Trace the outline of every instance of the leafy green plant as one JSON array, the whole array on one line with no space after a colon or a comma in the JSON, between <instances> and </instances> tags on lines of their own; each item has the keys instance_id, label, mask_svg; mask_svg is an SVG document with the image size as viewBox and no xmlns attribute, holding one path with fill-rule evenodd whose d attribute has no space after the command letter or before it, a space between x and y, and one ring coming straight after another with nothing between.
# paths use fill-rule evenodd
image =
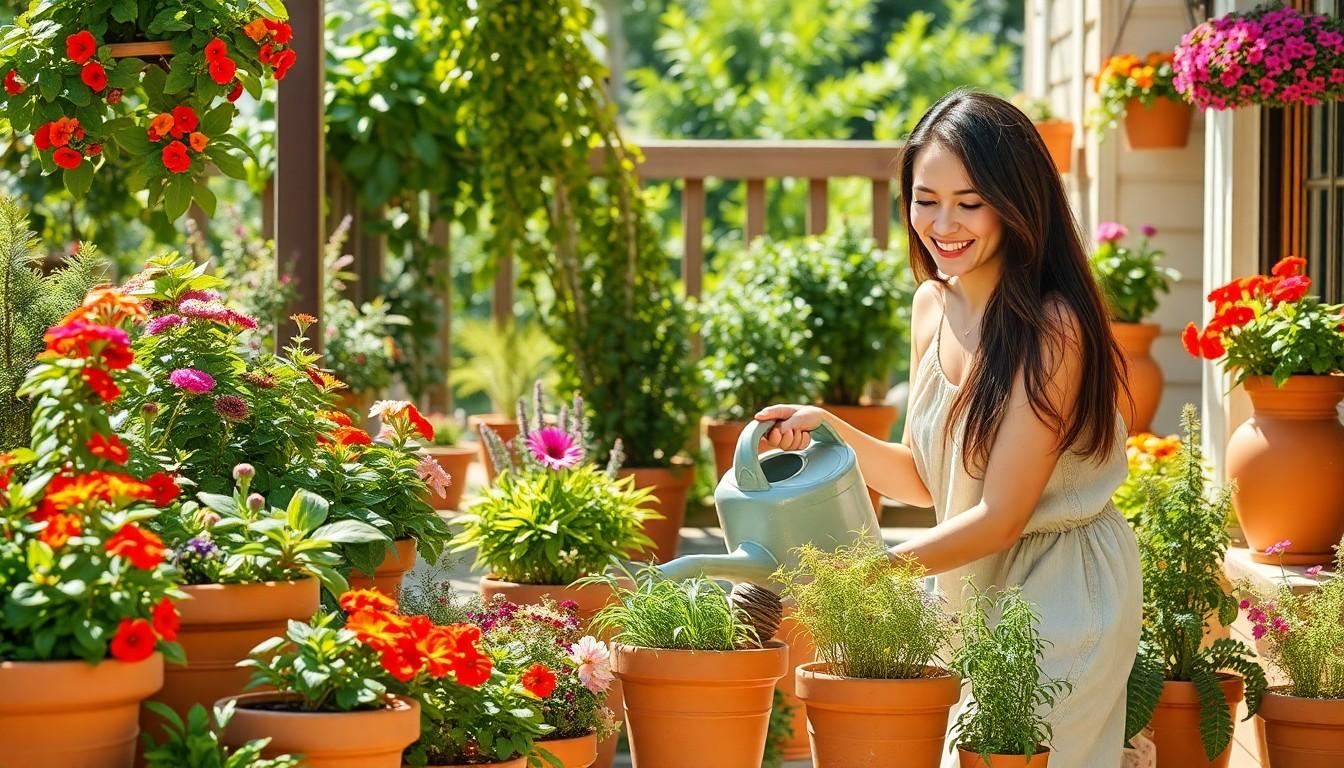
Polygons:
<instances>
[{"instance_id":1,"label":"leafy green plant","mask_svg":"<svg viewBox=\"0 0 1344 768\"><path fill-rule=\"evenodd\" d=\"M45 277L39 267L42 257L23 208L13 197L0 196L0 452L25 445L29 436L31 402L17 397L17 391L27 373L36 363L37 354L43 350L43 334L67 313L79 306L87 292L102 279L105 264L90 245L84 245L58 269Z\"/></svg>"},{"instance_id":2,"label":"leafy green plant","mask_svg":"<svg viewBox=\"0 0 1344 768\"><path fill-rule=\"evenodd\" d=\"M503 327L491 320L468 319L459 324L460 331L454 335L461 352L449 374L449 381L460 396L467 397L477 394L485 394L496 413L507 413L513 404L525 399L536 381L543 380L548 388L553 388L552 360L556 350L544 331L536 325L511 323Z\"/></svg>"},{"instance_id":3,"label":"leafy green plant","mask_svg":"<svg viewBox=\"0 0 1344 768\"><path fill-rule=\"evenodd\" d=\"M1211 621L1230 626L1238 614L1238 601L1223 587L1221 564L1230 540L1226 524L1232 492L1226 487L1211 499L1205 488L1198 415L1193 405L1185 405L1182 416L1184 440L1179 454L1181 465L1177 475L1165 485L1149 484L1145 522L1138 534L1144 596L1144 628L1138 657L1130 673L1126 731L1126 742L1148 725L1165 681L1193 682L1200 702L1200 733L1206 754L1211 760L1230 744L1234 726L1219 684L1218 674L1229 670L1244 677L1248 718L1256 713L1267 682L1252 650L1239 641L1223 638L1206 645L1202 641Z\"/></svg>"},{"instance_id":4,"label":"leafy green plant","mask_svg":"<svg viewBox=\"0 0 1344 768\"><path fill-rule=\"evenodd\" d=\"M1180 271L1158 264L1164 253L1150 246L1150 239L1156 232L1155 228L1145 225L1142 229L1143 236L1139 247L1134 250L1120 243L1129 232L1125 227L1114 222L1104 222L1097 227L1095 235L1098 245L1089 259L1092 271L1102 289L1111 321L1125 323L1140 323L1158 308L1158 293L1169 293L1171 282L1181 279Z\"/></svg>"},{"instance_id":5,"label":"leafy green plant","mask_svg":"<svg viewBox=\"0 0 1344 768\"><path fill-rule=\"evenodd\" d=\"M1073 688L1067 680L1051 678L1040 668L1047 642L1040 637L1035 607L1022 596L1019 589L1010 589L994 597L976 590L968 609L960 615L958 645L949 668L970 685L972 698L959 714L954 726L953 746L980 754L987 764L993 755L1031 755L1049 749L1052 734L1050 725L1043 713L1053 707ZM999 617L994 626L989 625L991 614Z\"/></svg>"},{"instance_id":6,"label":"leafy green plant","mask_svg":"<svg viewBox=\"0 0 1344 768\"><path fill-rule=\"evenodd\" d=\"M272 758L263 758L260 753L271 742L270 738L254 739L237 748L228 748L220 743L220 734L232 718L235 710L235 702L230 700L213 709L214 725L209 722L207 711L200 703L191 706L185 722L168 706L156 701L145 702L148 709L164 721L162 738L156 738L148 732L141 734L146 768L253 768L299 768L301 761L296 757L283 755Z\"/></svg>"},{"instance_id":7,"label":"leafy green plant","mask_svg":"<svg viewBox=\"0 0 1344 768\"><path fill-rule=\"evenodd\" d=\"M359 304L347 297L348 286L359 278L356 274L345 269L353 260L352 256L342 253L352 219L347 214L328 239L324 251L326 290L323 308L324 361L336 377L345 383L353 392L370 394L382 391L390 382L397 349L391 335L394 326L404 326L411 323L406 317L393 313L381 296Z\"/></svg>"},{"instance_id":8,"label":"leafy green plant","mask_svg":"<svg viewBox=\"0 0 1344 768\"><path fill-rule=\"evenodd\" d=\"M655 566L642 566L635 573L625 572L623 580L610 573L586 577L578 583L606 584L613 592L617 601L602 608L591 621L590 629L601 636L614 631L613 641L642 648L685 650L731 651L743 644L757 645L754 628L743 613L732 606L728 594L718 582L705 578L673 580L662 577Z\"/></svg>"},{"instance_id":9,"label":"leafy green plant","mask_svg":"<svg viewBox=\"0 0 1344 768\"><path fill-rule=\"evenodd\" d=\"M1013 97L1012 102L1016 106L1034 122L1046 122L1057 118L1047 98L1035 97L1020 92Z\"/></svg>"},{"instance_id":10,"label":"leafy green plant","mask_svg":"<svg viewBox=\"0 0 1344 768\"><path fill-rule=\"evenodd\" d=\"M880 540L864 539L828 552L808 544L797 549L798 564L796 568L781 567L771 579L786 585L782 595L795 601L794 619L814 637L818 659L828 664L835 675L868 679L912 679L946 674L933 665L950 635L951 625L936 599L923 587L924 571L909 558L891 559Z\"/></svg>"},{"instance_id":11,"label":"leafy green plant","mask_svg":"<svg viewBox=\"0 0 1344 768\"><path fill-rule=\"evenodd\" d=\"M465 414L460 408L452 414L442 414L432 413L425 415L433 426L434 434L431 444L435 446L454 446L463 443L467 432L467 427Z\"/></svg>"},{"instance_id":12,"label":"leafy green plant","mask_svg":"<svg viewBox=\"0 0 1344 768\"><path fill-rule=\"evenodd\" d=\"M1306 569L1306 574L1320 582L1312 588L1299 592L1292 588L1288 574L1282 569L1277 588L1270 590L1255 589L1247 580L1238 584L1238 591L1247 597L1238 606L1248 610L1253 636L1260 641L1264 659L1287 676L1288 684L1283 693L1297 697L1317 699L1344 699L1344 576L1344 546L1336 548L1336 573L1322 581L1320 565ZM1288 541L1276 547L1281 555L1291 547Z\"/></svg>"}]
</instances>

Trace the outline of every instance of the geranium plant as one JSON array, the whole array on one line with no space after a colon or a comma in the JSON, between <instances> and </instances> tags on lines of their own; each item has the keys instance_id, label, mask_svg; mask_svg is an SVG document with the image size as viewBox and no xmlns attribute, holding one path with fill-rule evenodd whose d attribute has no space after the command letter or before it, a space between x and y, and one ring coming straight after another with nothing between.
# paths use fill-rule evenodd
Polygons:
<instances>
[{"instance_id":1,"label":"geranium plant","mask_svg":"<svg viewBox=\"0 0 1344 768\"><path fill-rule=\"evenodd\" d=\"M1283 107L1299 104L1310 106L1344 97L1344 19L1302 11L1290 6L1262 6L1248 12L1232 12L1204 22L1187 32L1176 49L1174 86L1181 95L1200 108L1221 110L1252 106Z\"/></svg>"},{"instance_id":2,"label":"geranium plant","mask_svg":"<svg viewBox=\"0 0 1344 768\"><path fill-rule=\"evenodd\" d=\"M194 768L300 768L302 761L287 754L265 759L261 755L271 738L255 739L236 749L228 749L220 742L220 735L231 719L235 710L235 702L231 700L213 708L213 725L205 707L198 703L192 705L184 722L172 708L153 700L144 705L164 722L162 739L150 733L142 733L141 740L144 746L144 759L146 768L181 768L188 765Z\"/></svg>"},{"instance_id":3,"label":"geranium plant","mask_svg":"<svg viewBox=\"0 0 1344 768\"><path fill-rule=\"evenodd\" d=\"M177 580L161 539L146 527L180 492L166 473L140 474L127 470L128 450L110 427L122 392L137 380L127 329L145 317L139 302L111 289L100 289L45 334L45 348L18 393L34 402L30 446L0 456L0 603L5 620L0 623L0 658L24 660L82 659L94 664L108 657L127 662L143 661L159 650L170 660L182 661L181 648L175 642L180 620L175 605Z\"/></svg>"},{"instance_id":4,"label":"geranium plant","mask_svg":"<svg viewBox=\"0 0 1344 768\"><path fill-rule=\"evenodd\" d=\"M1213 498L1206 492L1198 417L1193 405L1186 405L1181 419L1185 438L1180 449L1178 474L1167 484L1148 483L1144 525L1137 531L1144 597L1144 623L1139 653L1130 673L1126 733L1126 742L1148 725L1166 680L1193 683L1200 701L1200 735L1209 760L1222 753L1231 741L1234 726L1218 677L1221 672L1235 672L1244 678L1248 718L1256 712L1267 684L1263 670L1255 660L1253 651L1240 641L1221 637L1205 645L1205 635L1212 621L1229 627L1238 615L1238 602L1223 586L1222 562L1230 540L1226 525L1230 508L1230 490L1224 488Z\"/></svg>"},{"instance_id":5,"label":"geranium plant","mask_svg":"<svg viewBox=\"0 0 1344 768\"><path fill-rule=\"evenodd\" d=\"M1136 99L1145 106L1150 106L1159 98L1181 100L1174 84L1173 52L1155 51L1143 58L1130 54L1112 56L1104 61L1093 83L1099 100L1097 106L1089 112L1089 124L1103 135L1114 128L1125 116L1129 101Z\"/></svg>"},{"instance_id":6,"label":"geranium plant","mask_svg":"<svg viewBox=\"0 0 1344 768\"><path fill-rule=\"evenodd\" d=\"M146 188L150 205L162 203L170 219L178 218L194 201L210 213L216 200L203 181L211 165L233 178L247 178L238 153L252 154L246 144L229 132L237 111L233 104L245 90L258 97L265 76L283 79L297 57L288 45L293 35L280 0L248 0L236 3L111 0L72 3L46 0L34 3L13 25L0 29L0 67L5 79L4 111L14 131L29 133L47 173L63 170L66 187L77 197L88 191L94 171L107 161L129 165L133 191ZM169 45L169 53L151 53L147 59L124 55L115 44L161 42Z\"/></svg>"},{"instance_id":7,"label":"geranium plant","mask_svg":"<svg viewBox=\"0 0 1344 768\"><path fill-rule=\"evenodd\" d=\"M453 551L477 549L476 567L485 567L495 578L529 584L568 584L580 577L603 569L613 557L624 558L652 545L642 529L643 522L657 515L643 506L652 498L648 490L634 488L632 477L616 479L622 456L618 439L605 468L588 462L587 424L581 398L576 395L571 408L562 406L553 426L547 424L539 381L534 391L533 421L529 419L523 400L518 403L520 431L510 452L498 435L487 427L482 430L496 467L503 468L495 484L453 523L462 527L451 543Z\"/></svg>"},{"instance_id":8,"label":"geranium plant","mask_svg":"<svg viewBox=\"0 0 1344 768\"><path fill-rule=\"evenodd\" d=\"M1303 273L1307 261L1300 257L1288 256L1275 263L1269 276L1259 275L1236 279L1210 292L1207 299L1214 306L1214 317L1202 329L1192 322L1184 329L1182 340L1186 350L1195 357L1221 361L1222 367L1233 375L1234 383L1240 383L1250 376L1270 376L1279 387L1292 375L1321 375L1344 371L1344 306L1323 304L1318 297L1308 295L1312 279Z\"/></svg>"},{"instance_id":9,"label":"geranium plant","mask_svg":"<svg viewBox=\"0 0 1344 768\"><path fill-rule=\"evenodd\" d=\"M1150 246L1150 240L1158 230L1148 225L1142 227L1142 239L1137 249L1121 244L1128 233L1127 227L1114 222L1104 222L1098 226L1094 235L1097 245L1089 260L1092 271L1102 289L1111 321L1123 323L1140 323L1158 308L1158 293L1168 293L1172 282L1180 279L1180 272L1157 263L1166 254Z\"/></svg>"},{"instance_id":10,"label":"geranium plant","mask_svg":"<svg viewBox=\"0 0 1344 768\"><path fill-rule=\"evenodd\" d=\"M1288 575L1281 565L1281 577L1275 590L1260 590L1243 581L1238 586L1244 597L1239 605L1252 623L1252 635L1259 641L1264 659L1286 675L1288 683L1283 692L1290 696L1317 699L1344 699L1344 576L1344 546L1337 549L1336 574L1321 579L1322 566L1306 568L1305 574L1318 582L1314 588L1298 592L1292 588ZM1292 547L1291 540L1285 540L1269 548L1281 555Z\"/></svg>"}]
</instances>

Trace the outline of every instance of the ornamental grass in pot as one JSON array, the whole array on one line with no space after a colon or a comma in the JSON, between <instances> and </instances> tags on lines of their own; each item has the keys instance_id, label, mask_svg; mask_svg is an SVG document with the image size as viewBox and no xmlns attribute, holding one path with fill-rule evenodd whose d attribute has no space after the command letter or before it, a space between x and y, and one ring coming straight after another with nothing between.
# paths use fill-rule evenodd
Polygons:
<instances>
[{"instance_id":1,"label":"ornamental grass in pot","mask_svg":"<svg viewBox=\"0 0 1344 768\"><path fill-rule=\"evenodd\" d=\"M7 768L123 768L133 762L140 702L162 686L164 658L180 662L177 576L161 539L148 526L180 492L164 472L144 473L129 464L129 452L110 426L124 391L142 383L142 373L133 365L128 328L145 319L141 303L113 289L98 289L45 335L45 349L17 392L33 403L29 445L0 455L0 616L0 766Z\"/></svg>"},{"instance_id":2,"label":"ornamental grass in pot","mask_svg":"<svg viewBox=\"0 0 1344 768\"><path fill-rule=\"evenodd\" d=\"M1213 496L1206 491L1197 414L1193 405L1186 405L1182 419L1185 436L1179 455L1180 471L1167 480L1147 479L1144 524L1137 529L1144 595L1144 625L1138 654L1130 673L1125 741L1149 726L1153 733L1159 768L1225 768L1230 758L1235 712L1244 695L1249 717L1258 710L1267 680L1251 649L1239 641L1225 638L1206 643L1204 635L1213 621L1229 627L1238 614L1238 602L1223 586L1222 563L1230 540L1226 525L1230 508L1230 490L1223 489Z\"/></svg>"},{"instance_id":3,"label":"ornamental grass in pot","mask_svg":"<svg viewBox=\"0 0 1344 768\"><path fill-rule=\"evenodd\" d=\"M1306 575L1318 582L1302 591L1294 590L1285 571L1276 590L1260 591L1243 582L1239 587L1245 597L1240 604L1253 624L1252 633L1265 660L1286 677L1288 683L1268 688L1256 717L1263 721L1262 752L1274 768L1326 768L1344 764L1344 577L1344 547L1339 547L1334 572L1323 579L1321 566L1306 568ZM1284 542L1286 552L1292 543Z\"/></svg>"},{"instance_id":4,"label":"ornamental grass in pot","mask_svg":"<svg viewBox=\"0 0 1344 768\"><path fill-rule=\"evenodd\" d=\"M959 616L958 644L949 667L969 685L971 694L954 723L949 749L957 749L961 768L1046 768L1050 754L1051 726L1044 715L1072 690L1069 681L1048 676L1041 667L1046 641L1041 638L1034 606L1022 597L1019 589L1011 589L994 596L976 591L966 611ZM990 615L998 617L991 627Z\"/></svg>"},{"instance_id":5,"label":"ornamental grass in pot","mask_svg":"<svg viewBox=\"0 0 1344 768\"><path fill-rule=\"evenodd\" d=\"M612 631L612 667L622 686L633 761L644 768L680 768L691 764L705 768L737 768L760 765L764 753L776 681L787 673L788 649L783 642L760 637L747 614L733 605L723 587L709 579L670 580L662 577L654 567L646 566L623 582L611 575L592 577L586 581L603 582L616 592L617 602L602 609L593 623L598 634Z\"/></svg>"},{"instance_id":6,"label":"ornamental grass in pot","mask_svg":"<svg viewBox=\"0 0 1344 768\"><path fill-rule=\"evenodd\" d=\"M960 679L937 664L939 651L950 638L951 623L936 599L924 589L924 570L907 558L892 559L879 541L863 541L827 552L808 544L798 549L798 568L780 570L771 578L787 585L783 595L796 603L792 619L812 636L818 660L796 667L797 696L804 702L814 762L833 768L859 768L896 763L911 768L936 768L940 763L950 711L959 699Z\"/></svg>"}]
</instances>

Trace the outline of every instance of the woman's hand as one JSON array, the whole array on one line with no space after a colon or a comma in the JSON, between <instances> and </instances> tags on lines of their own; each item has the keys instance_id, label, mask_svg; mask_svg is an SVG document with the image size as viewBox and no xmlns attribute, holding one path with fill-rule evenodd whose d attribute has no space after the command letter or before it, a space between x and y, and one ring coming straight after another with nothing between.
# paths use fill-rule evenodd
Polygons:
<instances>
[{"instance_id":1,"label":"woman's hand","mask_svg":"<svg viewBox=\"0 0 1344 768\"><path fill-rule=\"evenodd\" d=\"M813 406L805 405L777 404L766 407L753 417L759 421L777 421L781 422L769 430L764 440L769 446L786 450L802 450L810 441L810 432L822 424L827 414L823 409Z\"/></svg>"}]
</instances>

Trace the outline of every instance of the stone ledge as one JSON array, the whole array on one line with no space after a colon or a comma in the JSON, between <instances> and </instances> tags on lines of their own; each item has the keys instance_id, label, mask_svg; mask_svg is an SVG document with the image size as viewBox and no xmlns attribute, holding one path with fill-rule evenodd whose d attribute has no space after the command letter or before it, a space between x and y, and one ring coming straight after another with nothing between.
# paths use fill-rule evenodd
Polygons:
<instances>
[{"instance_id":1,"label":"stone ledge","mask_svg":"<svg viewBox=\"0 0 1344 768\"><path fill-rule=\"evenodd\" d=\"M1248 548L1234 547L1228 550L1224 563L1224 572L1229 582L1234 584L1243 579L1249 581L1257 590L1268 591L1276 590L1285 584L1298 594L1315 588L1319 582L1306 574L1306 566L1283 566L1254 562ZM1323 570L1319 576L1323 580L1332 577L1335 571Z\"/></svg>"}]
</instances>

